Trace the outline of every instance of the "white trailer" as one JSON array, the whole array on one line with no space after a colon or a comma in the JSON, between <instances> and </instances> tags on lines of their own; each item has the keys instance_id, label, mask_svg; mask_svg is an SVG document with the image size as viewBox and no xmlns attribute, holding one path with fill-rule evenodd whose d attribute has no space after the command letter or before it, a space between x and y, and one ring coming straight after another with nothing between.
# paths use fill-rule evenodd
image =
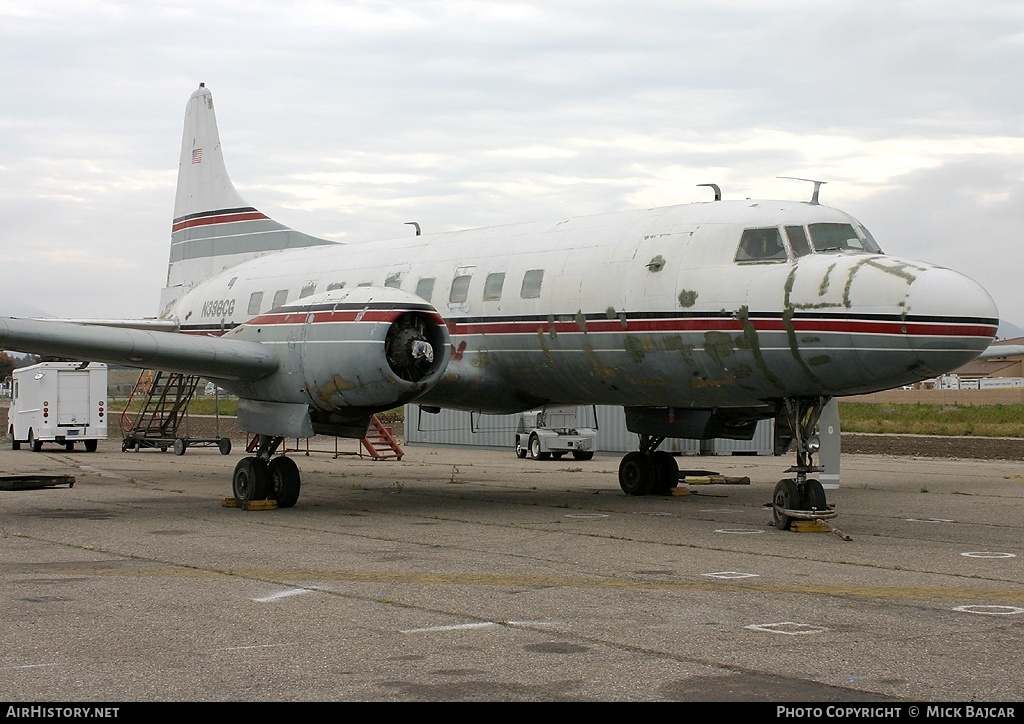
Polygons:
<instances>
[{"instance_id":1,"label":"white trailer","mask_svg":"<svg viewBox=\"0 0 1024 724\"><path fill-rule=\"evenodd\" d=\"M517 457L523 459L529 454L534 460L559 459L570 452L576 460L589 460L594 457L597 429L591 427L576 427L576 419L577 407L549 407L538 411L527 412L520 415L515 436L515 446Z\"/></svg>"},{"instance_id":2,"label":"white trailer","mask_svg":"<svg viewBox=\"0 0 1024 724\"><path fill-rule=\"evenodd\" d=\"M107 438L107 365L100 363L63 362L45 362L17 369L12 372L12 396L9 411L8 435L13 450L19 450L22 444L27 444L32 451L39 452L44 441L59 444L72 451L76 443L83 443L85 450L91 453L97 449L98 441Z\"/></svg>"}]
</instances>

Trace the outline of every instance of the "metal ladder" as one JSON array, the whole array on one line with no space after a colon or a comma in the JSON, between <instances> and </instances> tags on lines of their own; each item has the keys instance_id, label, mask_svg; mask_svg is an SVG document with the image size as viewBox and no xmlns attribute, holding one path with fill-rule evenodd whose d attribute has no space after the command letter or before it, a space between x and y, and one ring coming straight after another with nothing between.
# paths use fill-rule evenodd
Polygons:
<instances>
[{"instance_id":1,"label":"metal ladder","mask_svg":"<svg viewBox=\"0 0 1024 724\"><path fill-rule=\"evenodd\" d=\"M217 446L223 455L230 453L230 440L223 438L202 439L189 437L187 433L188 406L200 381L200 376L146 370L141 373L120 420L123 440L122 451L158 448L163 452L172 447L176 455L183 455L188 446ZM130 411L132 400L145 394L141 410L132 419Z\"/></svg>"},{"instance_id":2,"label":"metal ladder","mask_svg":"<svg viewBox=\"0 0 1024 724\"><path fill-rule=\"evenodd\" d=\"M373 414L365 437L360 440L361 457L364 448L369 457L375 460L394 458L398 460L402 459L404 452L391 433L391 429L384 425L377 416Z\"/></svg>"}]
</instances>

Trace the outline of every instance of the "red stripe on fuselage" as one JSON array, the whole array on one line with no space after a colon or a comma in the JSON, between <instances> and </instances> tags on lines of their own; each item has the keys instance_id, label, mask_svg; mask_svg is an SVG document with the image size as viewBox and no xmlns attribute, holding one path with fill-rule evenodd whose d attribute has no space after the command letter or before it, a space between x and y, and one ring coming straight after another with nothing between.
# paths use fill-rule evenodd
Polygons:
<instances>
[{"instance_id":1,"label":"red stripe on fuselage","mask_svg":"<svg viewBox=\"0 0 1024 724\"><path fill-rule=\"evenodd\" d=\"M738 333L743 331L745 325L741 320L720 318L631 320L625 326L618 320L589 320L582 329L575 321L557 321L553 323L540 320L488 322L470 322L446 321L438 314L427 314L436 324L447 324L450 334L465 336L500 335L528 335L553 332L565 334L585 333L679 333L717 331ZM924 337L995 337L996 326L973 323L875 321L857 320L793 319L791 323L793 331L804 333L837 333ZM409 310L425 313L421 310L390 309L386 310L340 310L336 311L271 313L252 318L243 324L249 326L264 326L336 323L390 323ZM749 321L758 332L783 332L788 330L782 319L754 319ZM224 332L208 330L183 330L182 333L204 336L220 336Z\"/></svg>"}]
</instances>

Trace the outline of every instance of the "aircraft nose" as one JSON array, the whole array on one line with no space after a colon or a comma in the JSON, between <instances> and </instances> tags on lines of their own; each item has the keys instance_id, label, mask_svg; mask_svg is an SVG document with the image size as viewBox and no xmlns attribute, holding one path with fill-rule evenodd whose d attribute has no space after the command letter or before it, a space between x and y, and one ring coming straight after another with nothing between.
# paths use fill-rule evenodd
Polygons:
<instances>
[{"instance_id":1,"label":"aircraft nose","mask_svg":"<svg viewBox=\"0 0 1024 724\"><path fill-rule=\"evenodd\" d=\"M917 370L932 376L947 373L971 361L995 339L999 321L996 305L986 290L975 281L957 272L933 266L918 274L907 290L905 301L906 329L910 348L918 354Z\"/></svg>"}]
</instances>

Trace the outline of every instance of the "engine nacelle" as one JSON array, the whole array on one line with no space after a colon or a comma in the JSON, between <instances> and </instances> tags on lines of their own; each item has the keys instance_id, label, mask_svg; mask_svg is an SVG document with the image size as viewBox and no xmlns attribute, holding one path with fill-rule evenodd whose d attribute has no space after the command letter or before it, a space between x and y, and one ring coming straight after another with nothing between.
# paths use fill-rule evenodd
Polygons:
<instances>
[{"instance_id":1,"label":"engine nacelle","mask_svg":"<svg viewBox=\"0 0 1024 724\"><path fill-rule=\"evenodd\" d=\"M382 287L357 287L332 291L300 299L255 318L236 330L237 336L273 346L282 363L276 375L256 384L248 397L294 403L305 402L312 410L328 413L356 408L370 413L400 406L426 392L441 378L450 357L450 336L441 315L420 297L399 289Z\"/></svg>"}]
</instances>

